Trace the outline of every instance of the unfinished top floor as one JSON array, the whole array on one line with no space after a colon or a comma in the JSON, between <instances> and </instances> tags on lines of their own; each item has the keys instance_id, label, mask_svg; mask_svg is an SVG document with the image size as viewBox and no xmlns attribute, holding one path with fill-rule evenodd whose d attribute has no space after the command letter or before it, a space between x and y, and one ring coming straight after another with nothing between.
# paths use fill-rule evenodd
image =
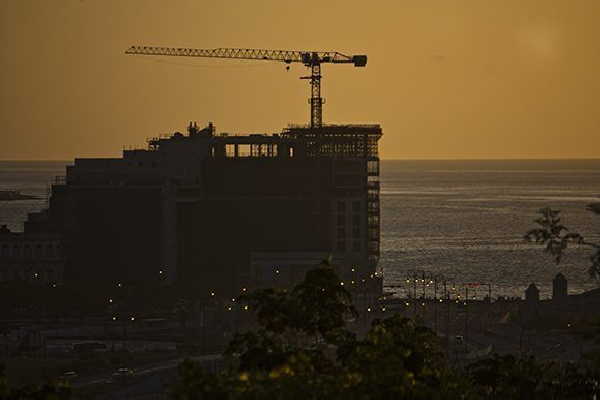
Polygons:
<instances>
[{"instance_id":1,"label":"unfinished top floor","mask_svg":"<svg viewBox=\"0 0 600 400\"><path fill-rule=\"evenodd\" d=\"M205 129L198 129L196 124L189 123L187 136L177 132L170 136L148 139L148 150L161 152L178 151L182 146L201 147L206 146L204 155L210 157L226 157L230 158L253 157L304 158L310 157L343 158L357 158L362 159L378 157L377 142L383 134L380 125L328 125L318 128L311 128L300 125L291 125L280 133L270 134L252 133L241 135L233 135L226 133L217 134L211 122ZM124 158L140 156L140 149L124 150Z\"/></svg>"},{"instance_id":2,"label":"unfinished top floor","mask_svg":"<svg viewBox=\"0 0 600 400\"><path fill-rule=\"evenodd\" d=\"M74 165L67 167L66 184L96 184L101 183L118 184L135 182L139 184L158 183L168 179L187 184L201 184L202 163L206 160L240 160L244 159L263 160L280 160L301 161L309 159L365 160L378 161L378 141L383 134L380 125L326 125L320 128L313 128L291 125L280 133L272 134L257 134L233 135L226 133L217 134L214 126L210 122L206 128L201 129L194 123L190 123L187 134L176 132L170 135L148 139L146 149L136 148L123 149L123 158L93 158L75 159Z\"/></svg>"}]
</instances>

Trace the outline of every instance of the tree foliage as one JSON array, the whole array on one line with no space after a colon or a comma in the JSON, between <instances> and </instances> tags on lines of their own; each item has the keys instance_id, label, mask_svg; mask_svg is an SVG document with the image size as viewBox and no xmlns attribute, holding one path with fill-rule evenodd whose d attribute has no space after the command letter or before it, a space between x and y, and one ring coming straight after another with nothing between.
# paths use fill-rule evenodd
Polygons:
<instances>
[{"instance_id":1,"label":"tree foliage","mask_svg":"<svg viewBox=\"0 0 600 400\"><path fill-rule=\"evenodd\" d=\"M598 371L582 366L539 363L532 358L519 359L512 356L497 356L476 362L463 369L453 367L446 359L439 339L433 331L399 315L374 320L365 336L360 339L346 327L346 322L358 315L350 303L350 297L331 268L325 265L309 272L303 282L288 291L281 289L265 289L243 296L238 300L247 302L257 317L258 328L235 336L225 355L234 360L228 368L217 374L207 372L197 363L186 361L179 366L179 378L171 389L172 398L179 400L212 399L345 399L460 399L464 400L495 399L558 399L585 398L597 393Z\"/></svg>"},{"instance_id":2,"label":"tree foliage","mask_svg":"<svg viewBox=\"0 0 600 400\"><path fill-rule=\"evenodd\" d=\"M72 393L68 384L64 383L48 383L38 386L28 386L20 388L11 388L4 373L4 367L0 364L0 399L5 400L68 400L72 398Z\"/></svg>"},{"instance_id":3,"label":"tree foliage","mask_svg":"<svg viewBox=\"0 0 600 400\"><path fill-rule=\"evenodd\" d=\"M397 316L381 320L375 320L366 336L360 340L346 328L346 321L359 316L351 303L350 294L344 289L333 269L324 265L307 273L305 280L290 290L278 289L265 289L240 297L239 301L245 301L257 315L258 329L236 335L226 353L237 360L232 367L220 374L208 374L191 361L180 365L180 378L172 390L174 399L202 399L206 398L251 399L383 398L393 395L399 398L427 399L437 393L449 393L457 388L456 379L450 381L438 338L429 328L418 327L410 320Z\"/></svg>"},{"instance_id":4,"label":"tree foliage","mask_svg":"<svg viewBox=\"0 0 600 400\"><path fill-rule=\"evenodd\" d=\"M535 220L539 227L528 231L525 235L525 239L540 244L545 245L545 251L551 254L554 258L556 263L559 264L565 251L570 243L587 246L593 249L593 253L590 257L591 264L588 271L592 278L600 279L600 244L587 241L580 233L571 233L566 227L561 224L560 214L560 210L554 210L547 207L539 210L541 216ZM600 215L600 203L596 203L588 206L588 210Z\"/></svg>"},{"instance_id":5,"label":"tree foliage","mask_svg":"<svg viewBox=\"0 0 600 400\"><path fill-rule=\"evenodd\" d=\"M542 216L533 221L538 224L539 228L532 229L525 234L525 239L529 241L533 241L539 244L545 245L545 251L549 253L555 260L557 264L561 261L564 252L570 242L581 243L584 237L577 233L569 233L567 228L561 224L560 210L554 210L547 207L538 211Z\"/></svg>"}]
</instances>

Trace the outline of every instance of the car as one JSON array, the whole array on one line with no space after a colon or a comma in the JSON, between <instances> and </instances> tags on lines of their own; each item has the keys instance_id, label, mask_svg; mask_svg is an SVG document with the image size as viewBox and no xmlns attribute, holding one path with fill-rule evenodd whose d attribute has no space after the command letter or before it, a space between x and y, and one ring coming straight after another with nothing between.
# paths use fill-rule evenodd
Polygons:
<instances>
[{"instance_id":1,"label":"car","mask_svg":"<svg viewBox=\"0 0 600 400\"><path fill-rule=\"evenodd\" d=\"M74 371L67 371L61 375L61 378L67 381L69 381L78 377L78 374Z\"/></svg>"},{"instance_id":2,"label":"car","mask_svg":"<svg viewBox=\"0 0 600 400\"><path fill-rule=\"evenodd\" d=\"M117 370L117 371L112 374L112 379L115 381L121 381L126 380L134 376L135 374L134 370L130 368L123 367L118 369Z\"/></svg>"}]
</instances>

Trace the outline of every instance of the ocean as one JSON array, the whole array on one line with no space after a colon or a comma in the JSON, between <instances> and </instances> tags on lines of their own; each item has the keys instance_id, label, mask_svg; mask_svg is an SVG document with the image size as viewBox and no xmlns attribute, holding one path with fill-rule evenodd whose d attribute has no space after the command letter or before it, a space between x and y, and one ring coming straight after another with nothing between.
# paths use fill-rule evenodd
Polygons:
<instances>
[{"instance_id":1,"label":"ocean","mask_svg":"<svg viewBox=\"0 0 600 400\"><path fill-rule=\"evenodd\" d=\"M381 253L380 266L384 273L384 286L400 295L405 295L409 286L405 281L415 273L438 274L452 280L459 291L468 283L470 296L481 298L487 294L489 283L493 296L522 296L529 283L535 283L543 297L549 297L552 289L551 280L560 271L569 279L569 293L578 293L599 286L587 274L590 251L582 247L569 250L559 266L539 246L523 241L523 234L533 228L537 210L547 206L561 210L564 225L592 240L600 242L600 217L585 210L587 204L600 200L600 160L428 161L390 161L381 161ZM66 162L0 161L0 190L17 189L26 194L41 196L40 200L0 202L0 222L19 232L28 213L44 208L48 187L54 176L64 175ZM425 288L427 295L432 295L431 286Z\"/></svg>"}]
</instances>

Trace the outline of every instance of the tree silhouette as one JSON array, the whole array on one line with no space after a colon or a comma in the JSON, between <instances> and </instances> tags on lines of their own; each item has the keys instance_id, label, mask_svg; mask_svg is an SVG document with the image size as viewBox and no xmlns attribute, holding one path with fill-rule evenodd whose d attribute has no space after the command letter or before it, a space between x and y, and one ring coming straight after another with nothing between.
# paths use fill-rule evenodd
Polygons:
<instances>
[{"instance_id":1,"label":"tree silhouette","mask_svg":"<svg viewBox=\"0 0 600 400\"><path fill-rule=\"evenodd\" d=\"M32 385L19 388L11 388L4 372L4 366L0 364L0 399L5 400L68 400L72 398L72 392L70 386L65 382L52 382L37 386Z\"/></svg>"},{"instance_id":2,"label":"tree silhouette","mask_svg":"<svg viewBox=\"0 0 600 400\"><path fill-rule=\"evenodd\" d=\"M442 393L444 398L469 398L462 395L469 392L467 379L454 377L446 367L438 339L431 329L416 326L413 321L398 316L374 321L366 337L360 340L345 327L346 321L357 316L350 297L332 268L325 264L306 273L305 280L290 290L278 289L265 289L240 297L239 301L246 302L257 318L258 329L235 335L226 352L230 359L236 360L229 369L219 374L206 373L199 365L189 361L180 366L179 379L172 389L173 399L227 398L232 399L294 399L389 398L424 399L438 397Z\"/></svg>"},{"instance_id":3,"label":"tree silhouette","mask_svg":"<svg viewBox=\"0 0 600 400\"><path fill-rule=\"evenodd\" d=\"M560 210L554 210L547 207L539 210L541 217L535 220L539 227L529 231L524 235L525 240L545 245L545 251L551 254L554 258L557 264L559 264L565 251L568 247L569 243L573 243L586 246L592 248L594 251L590 258L591 264L588 270L591 277L596 279L600 279L600 244L589 242L579 233L570 233L568 229L561 224L560 214ZM600 203L588 205L587 209L596 214L600 214Z\"/></svg>"}]
</instances>

